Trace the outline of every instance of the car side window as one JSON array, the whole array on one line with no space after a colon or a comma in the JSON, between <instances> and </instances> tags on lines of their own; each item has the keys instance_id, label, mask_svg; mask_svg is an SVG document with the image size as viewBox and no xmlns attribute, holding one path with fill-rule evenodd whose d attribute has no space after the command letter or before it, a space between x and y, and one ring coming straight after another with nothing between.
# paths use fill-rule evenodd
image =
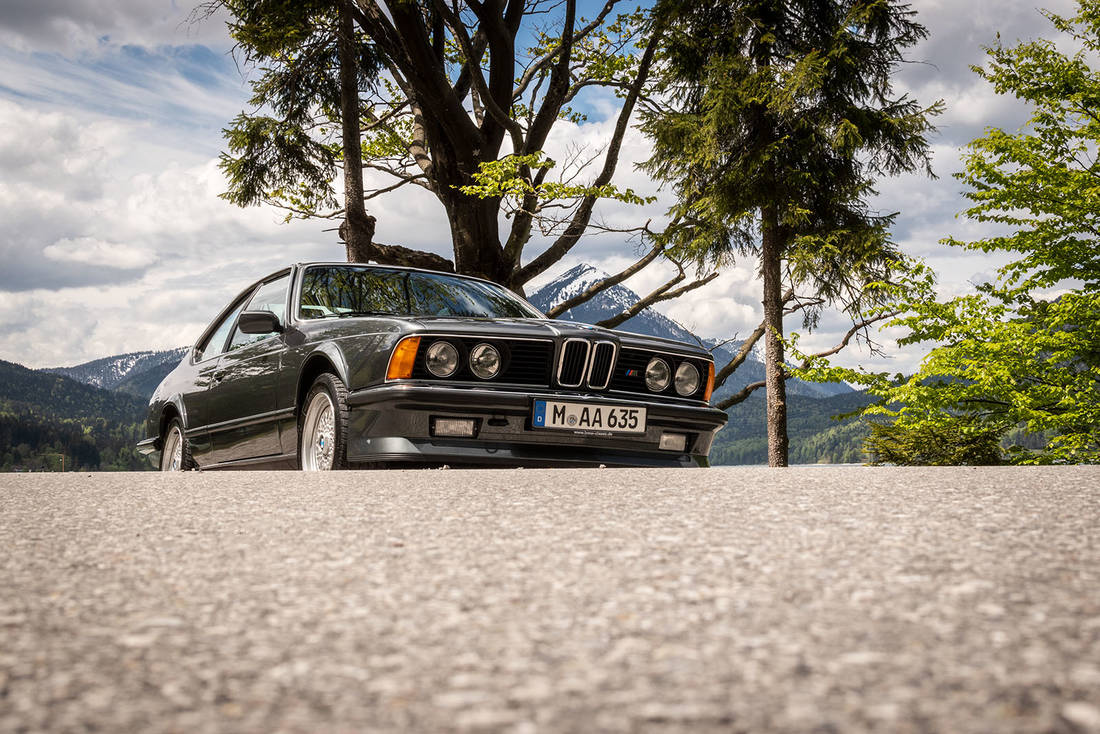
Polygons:
<instances>
[{"instance_id":1,"label":"car side window","mask_svg":"<svg viewBox=\"0 0 1100 734\"><path fill-rule=\"evenodd\" d=\"M285 275L259 286L243 310L265 310L274 313L281 323L285 323L286 300L289 281L289 275ZM227 351L231 351L245 345L268 338L271 334L247 334L236 329L231 340Z\"/></svg>"},{"instance_id":2,"label":"car side window","mask_svg":"<svg viewBox=\"0 0 1100 734\"><path fill-rule=\"evenodd\" d=\"M228 315L222 320L211 335L196 352L196 361L206 360L218 356L223 352L230 330L235 326L237 317L243 309L244 301L232 309Z\"/></svg>"}]
</instances>

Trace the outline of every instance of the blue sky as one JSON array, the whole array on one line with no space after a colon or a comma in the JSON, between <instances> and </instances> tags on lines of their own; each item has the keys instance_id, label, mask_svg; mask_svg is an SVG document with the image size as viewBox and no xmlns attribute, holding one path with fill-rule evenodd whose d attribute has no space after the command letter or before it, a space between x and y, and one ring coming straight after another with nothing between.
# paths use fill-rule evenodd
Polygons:
<instances>
[{"instance_id":1,"label":"blue sky","mask_svg":"<svg viewBox=\"0 0 1100 734\"><path fill-rule=\"evenodd\" d=\"M223 147L221 129L247 105L249 90L220 17L189 23L195 3L163 0L0 0L0 258L0 358L36 367L71 364L115 353L187 345L225 301L247 283L284 263L312 259L342 259L343 249L328 223L298 222L287 225L276 210L235 208L217 197L225 188L216 160ZM1026 118L1026 110L1013 100L999 97L969 70L998 32L1008 41L1051 32L1033 3L1016 0L915 0L912 5L932 34L898 75L899 85L924 103L943 98L948 107L933 143L938 180L909 176L880 183L879 207L900 213L894 236L909 253L927 258L939 272L943 293L957 293L988 277L1000 263L984 255L954 251L937 243L948 234L967 240L982 235L982 228L954 216L966 205L952 173L959 169L959 149L989 125L1015 130ZM760 319L759 288L753 262L744 262L682 301L665 304L660 309L707 337L726 338L748 333ZM408 188L370 204L380 240L447 252L448 230L442 211L431 196ZM593 100L588 123L560 129L547 148L561 155L571 143L597 147L609 137L614 102ZM585 260L612 272L629 262L635 251L615 236L589 238L543 280ZM630 164L648 157L648 144L639 134L627 138L616 182L643 192L661 193ZM611 222L635 223L662 216L665 195L649 208L606 207L601 215ZM819 332L801 340L803 346L828 346L848 327L838 318L826 318ZM897 350L886 333L879 338L892 356L888 369L911 370L922 355L919 349ZM652 269L626 283L641 293L664 279L668 273ZM1068 14L1070 0L1049 0L1041 6ZM867 355L856 350L843 357L847 364L866 360Z\"/></svg>"}]
</instances>

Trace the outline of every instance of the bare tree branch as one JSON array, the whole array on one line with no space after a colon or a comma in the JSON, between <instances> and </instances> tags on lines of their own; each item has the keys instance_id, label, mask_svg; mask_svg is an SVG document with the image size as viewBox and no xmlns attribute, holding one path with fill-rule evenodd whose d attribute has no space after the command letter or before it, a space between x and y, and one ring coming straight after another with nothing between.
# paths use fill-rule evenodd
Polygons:
<instances>
[{"instance_id":1,"label":"bare tree branch","mask_svg":"<svg viewBox=\"0 0 1100 734\"><path fill-rule=\"evenodd\" d=\"M433 191L432 183L425 174L417 174L413 175L397 169L373 163L363 162L363 169L379 171L399 179L401 183L409 183L417 185L430 191ZM372 198L376 194L371 194L365 198Z\"/></svg>"},{"instance_id":2,"label":"bare tree branch","mask_svg":"<svg viewBox=\"0 0 1100 734\"><path fill-rule=\"evenodd\" d=\"M900 315L903 311L898 310L865 318L852 326L838 344L831 348L808 356L799 366L804 369L809 367L813 359L831 356L843 350L857 333L865 329L871 325L896 316Z\"/></svg>"},{"instance_id":3,"label":"bare tree branch","mask_svg":"<svg viewBox=\"0 0 1100 734\"><path fill-rule=\"evenodd\" d=\"M379 45L397 78L402 75L406 78L402 88L407 98L432 109L431 117L456 141L478 141L481 137L480 131L466 113L443 69L434 63L434 52L418 7L410 3L387 3L388 14L383 11L376 0L356 0L352 10L356 21L372 40ZM467 49L467 58L474 58L472 50Z\"/></svg>"},{"instance_id":4,"label":"bare tree branch","mask_svg":"<svg viewBox=\"0 0 1100 734\"><path fill-rule=\"evenodd\" d=\"M659 27L654 29L641 58L635 83L625 99L616 122L615 130L608 148L603 167L593 183L594 188L609 184L617 165L623 139L639 95L646 81L664 28ZM598 197L594 195L584 197L575 214L573 221L563 234L545 251L515 273L512 279L513 284L520 286L541 273L568 253L586 229Z\"/></svg>"},{"instance_id":5,"label":"bare tree branch","mask_svg":"<svg viewBox=\"0 0 1100 734\"><path fill-rule=\"evenodd\" d=\"M410 154L421 169L429 178L435 187L435 169L434 164L428 152L427 141L423 112L418 105L413 104L413 136L408 148Z\"/></svg>"},{"instance_id":6,"label":"bare tree branch","mask_svg":"<svg viewBox=\"0 0 1100 734\"><path fill-rule=\"evenodd\" d=\"M369 200L381 195L391 192L407 184L421 184L424 176L420 175L410 177L402 178L395 183L389 186L377 189L373 189L364 194L364 201Z\"/></svg>"},{"instance_id":7,"label":"bare tree branch","mask_svg":"<svg viewBox=\"0 0 1100 734\"><path fill-rule=\"evenodd\" d=\"M685 276L681 270L681 273L643 298L629 308L610 318L597 322L597 325L607 328L614 328L636 315L646 308L656 303L675 298L709 283L720 275L717 271L694 281L675 290L671 290L673 286L682 281Z\"/></svg>"},{"instance_id":8,"label":"bare tree branch","mask_svg":"<svg viewBox=\"0 0 1100 734\"><path fill-rule=\"evenodd\" d=\"M675 299L712 281L718 277L720 273L717 270L708 275L664 294L663 294L653 302Z\"/></svg>"},{"instance_id":9,"label":"bare tree branch","mask_svg":"<svg viewBox=\"0 0 1100 734\"><path fill-rule=\"evenodd\" d=\"M474 59L468 60L461 70L453 88L455 95L462 101L466 96L472 89L469 65L480 65L482 59L487 45L487 39L484 33L480 30L474 34L472 41L472 47L476 55Z\"/></svg>"},{"instance_id":10,"label":"bare tree branch","mask_svg":"<svg viewBox=\"0 0 1100 734\"><path fill-rule=\"evenodd\" d=\"M762 321L754 330L747 339L742 342L735 357L731 360L716 373L714 387L716 389L722 386L729 377L743 364L754 347L763 336L766 330L765 324Z\"/></svg>"},{"instance_id":11,"label":"bare tree branch","mask_svg":"<svg viewBox=\"0 0 1100 734\"><path fill-rule=\"evenodd\" d=\"M551 69L549 81L539 109L528 127L523 145L515 149L518 155L527 155L541 150L552 127L558 119L563 101L568 92L570 75L569 71L574 39L574 28L576 0L566 0L565 18L556 62ZM504 250L513 271L519 268L523 247L529 238L537 200L536 191L530 191L524 197L523 205L515 217ZM520 168L519 175L529 179L531 175L530 167L525 164ZM545 169L537 174L540 179L545 176Z\"/></svg>"},{"instance_id":12,"label":"bare tree branch","mask_svg":"<svg viewBox=\"0 0 1100 734\"><path fill-rule=\"evenodd\" d=\"M760 381L748 384L737 393L726 398L714 406L721 410L725 410L744 401L755 391L766 386L766 381Z\"/></svg>"},{"instance_id":13,"label":"bare tree branch","mask_svg":"<svg viewBox=\"0 0 1100 734\"><path fill-rule=\"evenodd\" d=\"M481 100L481 96L476 86L472 86L470 92L471 105L475 121L479 126L483 126L485 121L485 113L486 109Z\"/></svg>"},{"instance_id":14,"label":"bare tree branch","mask_svg":"<svg viewBox=\"0 0 1100 734\"><path fill-rule=\"evenodd\" d=\"M391 119L402 113L405 108L409 106L408 99L399 104L392 106L381 116L376 115L370 108L364 110L364 116L369 120L369 124L361 128L363 133L370 132L379 127L385 126L387 130L393 130L388 124Z\"/></svg>"},{"instance_id":15,"label":"bare tree branch","mask_svg":"<svg viewBox=\"0 0 1100 734\"><path fill-rule=\"evenodd\" d=\"M525 92L529 85L541 75L557 55L561 48L561 44L553 47L530 64L523 72L513 93L513 99L518 100ZM608 0L593 21L575 32L571 43L576 44L601 25L603 21L613 8L620 0Z\"/></svg>"},{"instance_id":16,"label":"bare tree branch","mask_svg":"<svg viewBox=\"0 0 1100 734\"><path fill-rule=\"evenodd\" d=\"M763 336L766 330L766 323L762 321L754 330L747 339L743 341L733 359L716 372L714 389L721 387L725 382L745 361L754 347ZM786 304L796 298L794 290L789 288L782 296L782 303ZM802 305L797 305L793 309L789 309L784 312L787 316L801 309Z\"/></svg>"},{"instance_id":17,"label":"bare tree branch","mask_svg":"<svg viewBox=\"0 0 1100 734\"><path fill-rule=\"evenodd\" d=\"M842 351L856 334L875 323L900 315L900 310L862 319L851 327L839 343L829 349L810 355L800 363L799 367L806 370L811 364L813 359L827 357ZM765 326L762 322L749 338L743 342L736 357L716 374L715 388L719 388L745 360L752 348L764 334ZM714 406L719 409L724 410L747 399L754 391L766 385L765 381L748 384L737 393L721 401ZM783 295L784 303L794 300L794 293L790 289ZM789 370L783 369L784 379L792 377ZM791 312L799 310L805 306L801 303L793 308Z\"/></svg>"},{"instance_id":18,"label":"bare tree branch","mask_svg":"<svg viewBox=\"0 0 1100 734\"><path fill-rule=\"evenodd\" d=\"M521 150L523 146L523 131L519 123L512 118L507 110L503 109L493 95L482 73L478 60L481 56L476 53L471 40L461 19L443 0L434 0L433 5L446 21L466 58L473 89L479 97L482 105L496 123L510 134L514 150ZM487 33L490 46L490 62L494 61L501 50L496 48L497 53L493 53L494 40L500 46L500 39L494 38L495 34ZM484 9L471 4L474 11L486 26L491 26L484 14Z\"/></svg>"}]
</instances>

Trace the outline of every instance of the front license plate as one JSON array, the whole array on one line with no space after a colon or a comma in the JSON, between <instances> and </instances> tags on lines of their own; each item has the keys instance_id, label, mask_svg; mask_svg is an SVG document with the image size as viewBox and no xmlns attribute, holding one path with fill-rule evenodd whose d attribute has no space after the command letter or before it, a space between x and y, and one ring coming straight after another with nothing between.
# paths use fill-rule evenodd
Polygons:
<instances>
[{"instance_id":1,"label":"front license plate","mask_svg":"<svg viewBox=\"0 0 1100 734\"><path fill-rule=\"evenodd\" d=\"M535 400L532 421L533 427L631 434L646 432L646 408L611 405L600 405L542 400Z\"/></svg>"}]
</instances>

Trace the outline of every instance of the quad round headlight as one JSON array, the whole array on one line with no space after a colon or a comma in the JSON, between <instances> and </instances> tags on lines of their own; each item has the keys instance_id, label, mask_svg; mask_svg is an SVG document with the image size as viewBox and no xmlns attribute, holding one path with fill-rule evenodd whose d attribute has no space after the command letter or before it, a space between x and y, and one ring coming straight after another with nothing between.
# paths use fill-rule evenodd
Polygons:
<instances>
[{"instance_id":1,"label":"quad round headlight","mask_svg":"<svg viewBox=\"0 0 1100 734\"><path fill-rule=\"evenodd\" d=\"M698 370L695 366L688 362L683 362L677 369L675 375L675 388L677 393L682 396L688 396L694 393L698 390L700 383L700 375Z\"/></svg>"},{"instance_id":2,"label":"quad round headlight","mask_svg":"<svg viewBox=\"0 0 1100 734\"><path fill-rule=\"evenodd\" d=\"M649 362L646 368L645 375L646 383L649 390L655 392L660 392L666 389L670 383L671 373L668 363L659 357L654 357Z\"/></svg>"},{"instance_id":3,"label":"quad round headlight","mask_svg":"<svg viewBox=\"0 0 1100 734\"><path fill-rule=\"evenodd\" d=\"M470 370L478 377L482 379L490 379L498 375L501 368L501 359L499 351L492 345L485 343L480 343L473 348L470 353Z\"/></svg>"},{"instance_id":4,"label":"quad round headlight","mask_svg":"<svg viewBox=\"0 0 1100 734\"><path fill-rule=\"evenodd\" d=\"M445 341L436 341L428 348L425 354L425 365L431 374L440 378L447 378L454 374L459 364L459 355L455 346Z\"/></svg>"}]
</instances>

